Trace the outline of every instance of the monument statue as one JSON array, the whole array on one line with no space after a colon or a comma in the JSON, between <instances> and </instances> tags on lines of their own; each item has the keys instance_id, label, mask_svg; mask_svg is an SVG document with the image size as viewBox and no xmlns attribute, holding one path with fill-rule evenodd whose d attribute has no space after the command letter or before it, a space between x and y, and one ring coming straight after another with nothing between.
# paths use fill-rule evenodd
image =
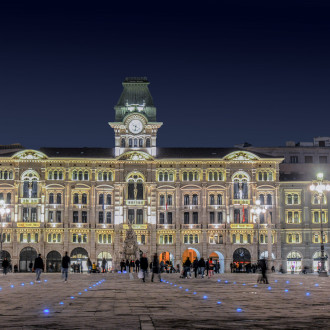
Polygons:
<instances>
[{"instance_id":1,"label":"monument statue","mask_svg":"<svg viewBox=\"0 0 330 330\"><path fill-rule=\"evenodd\" d=\"M123 246L123 252L122 257L126 260L134 260L134 261L139 258L140 258L139 252L140 250L137 242L137 238L135 232L132 227L131 223L128 223L128 228L126 231L126 235Z\"/></svg>"}]
</instances>

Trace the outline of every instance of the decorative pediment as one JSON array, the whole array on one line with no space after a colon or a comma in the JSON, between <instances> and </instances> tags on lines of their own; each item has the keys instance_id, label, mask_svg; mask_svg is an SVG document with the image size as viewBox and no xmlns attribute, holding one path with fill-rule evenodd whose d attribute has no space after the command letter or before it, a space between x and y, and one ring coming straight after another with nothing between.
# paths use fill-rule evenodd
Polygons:
<instances>
[{"instance_id":1,"label":"decorative pediment","mask_svg":"<svg viewBox=\"0 0 330 330\"><path fill-rule=\"evenodd\" d=\"M148 154L144 152L138 151L133 151L125 153L118 157L118 160L137 161L150 161L154 160L153 157Z\"/></svg>"},{"instance_id":2,"label":"decorative pediment","mask_svg":"<svg viewBox=\"0 0 330 330\"><path fill-rule=\"evenodd\" d=\"M259 157L258 157L254 154L250 152L244 151L237 151L233 152L224 157L225 160L236 161L255 161L259 160Z\"/></svg>"},{"instance_id":3,"label":"decorative pediment","mask_svg":"<svg viewBox=\"0 0 330 330\"><path fill-rule=\"evenodd\" d=\"M39 151L33 150L24 150L14 154L12 157L13 159L28 160L41 160L49 158L43 153Z\"/></svg>"}]
</instances>

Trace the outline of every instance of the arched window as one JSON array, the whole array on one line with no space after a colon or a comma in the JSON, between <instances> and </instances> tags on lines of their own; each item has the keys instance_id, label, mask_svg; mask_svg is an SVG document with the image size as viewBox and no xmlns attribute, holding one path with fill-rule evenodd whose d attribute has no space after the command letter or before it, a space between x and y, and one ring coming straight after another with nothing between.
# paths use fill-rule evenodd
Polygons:
<instances>
[{"instance_id":1,"label":"arched window","mask_svg":"<svg viewBox=\"0 0 330 330\"><path fill-rule=\"evenodd\" d=\"M133 146L133 140L131 137L129 140L129 147L132 148Z\"/></svg>"},{"instance_id":2,"label":"arched window","mask_svg":"<svg viewBox=\"0 0 330 330\"><path fill-rule=\"evenodd\" d=\"M164 181L168 181L168 172L165 172L164 175Z\"/></svg>"},{"instance_id":3,"label":"arched window","mask_svg":"<svg viewBox=\"0 0 330 330\"><path fill-rule=\"evenodd\" d=\"M214 181L217 181L218 179L218 173L216 172L214 172L213 177L214 177Z\"/></svg>"},{"instance_id":4,"label":"arched window","mask_svg":"<svg viewBox=\"0 0 330 330\"><path fill-rule=\"evenodd\" d=\"M140 148L143 147L143 139L139 139L139 146Z\"/></svg>"},{"instance_id":5,"label":"arched window","mask_svg":"<svg viewBox=\"0 0 330 330\"><path fill-rule=\"evenodd\" d=\"M193 205L198 205L198 195L196 194L194 194L192 199Z\"/></svg>"},{"instance_id":6,"label":"arched window","mask_svg":"<svg viewBox=\"0 0 330 330\"><path fill-rule=\"evenodd\" d=\"M103 181L107 181L107 172L103 172Z\"/></svg>"},{"instance_id":7,"label":"arched window","mask_svg":"<svg viewBox=\"0 0 330 330\"><path fill-rule=\"evenodd\" d=\"M74 195L73 202L74 204L78 204L79 202L79 197L78 193L75 193Z\"/></svg>"},{"instance_id":8,"label":"arched window","mask_svg":"<svg viewBox=\"0 0 330 330\"><path fill-rule=\"evenodd\" d=\"M170 172L169 175L169 181L174 181L174 177L173 172Z\"/></svg>"},{"instance_id":9,"label":"arched window","mask_svg":"<svg viewBox=\"0 0 330 330\"><path fill-rule=\"evenodd\" d=\"M247 236L247 240L250 245L251 243L251 236L249 233Z\"/></svg>"},{"instance_id":10,"label":"arched window","mask_svg":"<svg viewBox=\"0 0 330 330\"><path fill-rule=\"evenodd\" d=\"M63 172L61 171L59 171L59 180L62 180L63 178Z\"/></svg>"},{"instance_id":11,"label":"arched window","mask_svg":"<svg viewBox=\"0 0 330 330\"><path fill-rule=\"evenodd\" d=\"M183 172L183 181L187 181L188 179L187 172Z\"/></svg>"},{"instance_id":12,"label":"arched window","mask_svg":"<svg viewBox=\"0 0 330 330\"><path fill-rule=\"evenodd\" d=\"M267 194L267 205L272 205L272 195L271 194Z\"/></svg>"},{"instance_id":13,"label":"arched window","mask_svg":"<svg viewBox=\"0 0 330 330\"><path fill-rule=\"evenodd\" d=\"M259 197L260 205L265 205L265 199L263 194L260 194Z\"/></svg>"},{"instance_id":14,"label":"arched window","mask_svg":"<svg viewBox=\"0 0 330 330\"><path fill-rule=\"evenodd\" d=\"M214 205L215 203L214 195L212 193L209 198L210 202L209 200L210 205Z\"/></svg>"},{"instance_id":15,"label":"arched window","mask_svg":"<svg viewBox=\"0 0 330 330\"><path fill-rule=\"evenodd\" d=\"M51 193L49 195L49 204L54 204L54 195L55 194Z\"/></svg>"},{"instance_id":16,"label":"arched window","mask_svg":"<svg viewBox=\"0 0 330 330\"><path fill-rule=\"evenodd\" d=\"M82 195L82 204L87 204L87 195L88 194L84 193Z\"/></svg>"},{"instance_id":17,"label":"arched window","mask_svg":"<svg viewBox=\"0 0 330 330\"><path fill-rule=\"evenodd\" d=\"M288 204L292 204L292 196L290 193L287 197L287 202Z\"/></svg>"},{"instance_id":18,"label":"arched window","mask_svg":"<svg viewBox=\"0 0 330 330\"><path fill-rule=\"evenodd\" d=\"M170 207L172 204L172 195L168 195L167 198L167 203Z\"/></svg>"},{"instance_id":19,"label":"arched window","mask_svg":"<svg viewBox=\"0 0 330 330\"><path fill-rule=\"evenodd\" d=\"M268 181L273 181L273 174L274 173L270 172L268 174Z\"/></svg>"},{"instance_id":20,"label":"arched window","mask_svg":"<svg viewBox=\"0 0 330 330\"><path fill-rule=\"evenodd\" d=\"M58 178L58 173L55 169L54 174L54 180L57 180Z\"/></svg>"},{"instance_id":21,"label":"arched window","mask_svg":"<svg viewBox=\"0 0 330 330\"><path fill-rule=\"evenodd\" d=\"M258 180L261 181L262 181L263 176L262 178L262 172L259 172L258 175Z\"/></svg>"},{"instance_id":22,"label":"arched window","mask_svg":"<svg viewBox=\"0 0 330 330\"><path fill-rule=\"evenodd\" d=\"M138 209L137 212L137 222L135 223L139 224L143 224L143 211L142 209Z\"/></svg>"},{"instance_id":23,"label":"arched window","mask_svg":"<svg viewBox=\"0 0 330 330\"><path fill-rule=\"evenodd\" d=\"M209 181L213 181L213 174L214 173L210 172L208 174L208 179Z\"/></svg>"},{"instance_id":24,"label":"arched window","mask_svg":"<svg viewBox=\"0 0 330 330\"><path fill-rule=\"evenodd\" d=\"M98 181L102 181L102 172L99 172L98 175Z\"/></svg>"},{"instance_id":25,"label":"arched window","mask_svg":"<svg viewBox=\"0 0 330 330\"><path fill-rule=\"evenodd\" d=\"M163 172L159 172L159 173L158 177L159 181L163 181Z\"/></svg>"},{"instance_id":26,"label":"arched window","mask_svg":"<svg viewBox=\"0 0 330 330\"><path fill-rule=\"evenodd\" d=\"M134 147L138 147L138 139L135 138L134 141Z\"/></svg>"},{"instance_id":27,"label":"arched window","mask_svg":"<svg viewBox=\"0 0 330 330\"><path fill-rule=\"evenodd\" d=\"M48 180L51 180L52 178L52 171L49 171L48 174Z\"/></svg>"},{"instance_id":28,"label":"arched window","mask_svg":"<svg viewBox=\"0 0 330 330\"><path fill-rule=\"evenodd\" d=\"M222 200L222 196L223 195L219 194L217 196L217 205L222 205L223 204Z\"/></svg>"},{"instance_id":29,"label":"arched window","mask_svg":"<svg viewBox=\"0 0 330 330\"><path fill-rule=\"evenodd\" d=\"M104 195L103 194L99 194L99 203L97 204L102 205L103 205L104 201Z\"/></svg>"},{"instance_id":30,"label":"arched window","mask_svg":"<svg viewBox=\"0 0 330 330\"><path fill-rule=\"evenodd\" d=\"M6 203L9 204L11 204L11 193L7 193L7 199Z\"/></svg>"},{"instance_id":31,"label":"arched window","mask_svg":"<svg viewBox=\"0 0 330 330\"><path fill-rule=\"evenodd\" d=\"M294 204L299 204L299 201L298 194L294 194L294 202L293 200Z\"/></svg>"},{"instance_id":32,"label":"arched window","mask_svg":"<svg viewBox=\"0 0 330 330\"><path fill-rule=\"evenodd\" d=\"M260 243L264 243L264 236L262 233L260 236Z\"/></svg>"},{"instance_id":33,"label":"arched window","mask_svg":"<svg viewBox=\"0 0 330 330\"><path fill-rule=\"evenodd\" d=\"M166 205L165 204L165 200L164 195L160 195L159 202L160 206Z\"/></svg>"},{"instance_id":34,"label":"arched window","mask_svg":"<svg viewBox=\"0 0 330 330\"><path fill-rule=\"evenodd\" d=\"M56 202L57 204L61 204L61 193L57 193L56 198Z\"/></svg>"},{"instance_id":35,"label":"arched window","mask_svg":"<svg viewBox=\"0 0 330 330\"><path fill-rule=\"evenodd\" d=\"M234 199L248 199L248 178L246 174L242 172L238 172L233 176L234 188Z\"/></svg>"},{"instance_id":36,"label":"arched window","mask_svg":"<svg viewBox=\"0 0 330 330\"><path fill-rule=\"evenodd\" d=\"M198 234L195 234L195 244L198 244L199 240L198 239Z\"/></svg>"},{"instance_id":37,"label":"arched window","mask_svg":"<svg viewBox=\"0 0 330 330\"><path fill-rule=\"evenodd\" d=\"M234 234L233 233L232 238L233 243L236 243L236 235Z\"/></svg>"},{"instance_id":38,"label":"arched window","mask_svg":"<svg viewBox=\"0 0 330 330\"><path fill-rule=\"evenodd\" d=\"M150 138L147 138L146 141L146 147L149 148L151 147L150 140Z\"/></svg>"},{"instance_id":39,"label":"arched window","mask_svg":"<svg viewBox=\"0 0 330 330\"><path fill-rule=\"evenodd\" d=\"M127 193L128 200L143 200L144 198L144 186L143 184L144 180L141 174L137 173L133 173L128 177L127 182L128 182Z\"/></svg>"},{"instance_id":40,"label":"arched window","mask_svg":"<svg viewBox=\"0 0 330 330\"><path fill-rule=\"evenodd\" d=\"M9 179L12 180L13 178L13 171L9 171Z\"/></svg>"},{"instance_id":41,"label":"arched window","mask_svg":"<svg viewBox=\"0 0 330 330\"><path fill-rule=\"evenodd\" d=\"M99 211L99 215L98 219L99 217L98 221L101 225L103 223L103 219L104 215L102 211Z\"/></svg>"},{"instance_id":42,"label":"arched window","mask_svg":"<svg viewBox=\"0 0 330 330\"><path fill-rule=\"evenodd\" d=\"M190 200L189 195L185 194L187 195L184 195L184 205L190 205Z\"/></svg>"},{"instance_id":43,"label":"arched window","mask_svg":"<svg viewBox=\"0 0 330 330\"><path fill-rule=\"evenodd\" d=\"M125 148L125 140L123 137L121 140L121 148Z\"/></svg>"},{"instance_id":44,"label":"arched window","mask_svg":"<svg viewBox=\"0 0 330 330\"><path fill-rule=\"evenodd\" d=\"M189 237L189 243L192 244L194 243L193 237L194 238L192 234L190 234Z\"/></svg>"},{"instance_id":45,"label":"arched window","mask_svg":"<svg viewBox=\"0 0 330 330\"><path fill-rule=\"evenodd\" d=\"M78 180L81 180L79 181L83 180L83 172L81 171L79 171L78 176Z\"/></svg>"},{"instance_id":46,"label":"arched window","mask_svg":"<svg viewBox=\"0 0 330 330\"><path fill-rule=\"evenodd\" d=\"M189 181L193 181L194 175L193 177L193 172L189 172Z\"/></svg>"},{"instance_id":47,"label":"arched window","mask_svg":"<svg viewBox=\"0 0 330 330\"><path fill-rule=\"evenodd\" d=\"M244 235L240 234L240 243L243 243L243 236Z\"/></svg>"},{"instance_id":48,"label":"arched window","mask_svg":"<svg viewBox=\"0 0 330 330\"><path fill-rule=\"evenodd\" d=\"M109 205L111 205L111 194L107 194L106 200L106 204Z\"/></svg>"},{"instance_id":49,"label":"arched window","mask_svg":"<svg viewBox=\"0 0 330 330\"><path fill-rule=\"evenodd\" d=\"M198 172L195 172L194 175L194 180L197 181L199 180L199 176Z\"/></svg>"},{"instance_id":50,"label":"arched window","mask_svg":"<svg viewBox=\"0 0 330 330\"><path fill-rule=\"evenodd\" d=\"M184 235L184 244L188 244L188 235L186 235L188 234Z\"/></svg>"},{"instance_id":51,"label":"arched window","mask_svg":"<svg viewBox=\"0 0 330 330\"><path fill-rule=\"evenodd\" d=\"M85 171L84 174L84 179L85 181L89 180L89 175L88 171Z\"/></svg>"}]
</instances>

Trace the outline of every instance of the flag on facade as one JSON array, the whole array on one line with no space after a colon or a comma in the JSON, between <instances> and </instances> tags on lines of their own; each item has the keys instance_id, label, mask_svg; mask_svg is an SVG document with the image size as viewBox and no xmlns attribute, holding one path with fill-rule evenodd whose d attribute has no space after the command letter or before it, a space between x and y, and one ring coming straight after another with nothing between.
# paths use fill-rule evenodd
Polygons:
<instances>
[{"instance_id":1,"label":"flag on facade","mask_svg":"<svg viewBox=\"0 0 330 330\"><path fill-rule=\"evenodd\" d=\"M243 211L242 209L243 215L242 222L245 223L245 214L244 203L243 205Z\"/></svg>"},{"instance_id":2,"label":"flag on facade","mask_svg":"<svg viewBox=\"0 0 330 330\"><path fill-rule=\"evenodd\" d=\"M165 203L165 209L167 212L167 205L168 207L167 200L167 192L166 190Z\"/></svg>"}]
</instances>

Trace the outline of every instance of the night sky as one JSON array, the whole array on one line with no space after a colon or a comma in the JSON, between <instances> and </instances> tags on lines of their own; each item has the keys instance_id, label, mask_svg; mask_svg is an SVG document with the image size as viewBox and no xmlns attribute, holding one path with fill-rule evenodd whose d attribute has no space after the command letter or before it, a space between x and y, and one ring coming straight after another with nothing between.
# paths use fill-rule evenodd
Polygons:
<instances>
[{"instance_id":1,"label":"night sky","mask_svg":"<svg viewBox=\"0 0 330 330\"><path fill-rule=\"evenodd\" d=\"M223 1L219 0L195 2L181 1L76 1L8 1L0 3L0 101L1 117L0 144L21 143L27 148L52 147L114 147L114 133L107 123L114 120L114 108L122 90L122 82L126 76L147 76L151 83L149 87L157 109L157 119L165 123L159 131L157 145L165 147L229 147L246 141L256 146L271 146L284 145L286 140L311 141L314 136L330 136L330 1Z\"/></svg>"}]
</instances>

